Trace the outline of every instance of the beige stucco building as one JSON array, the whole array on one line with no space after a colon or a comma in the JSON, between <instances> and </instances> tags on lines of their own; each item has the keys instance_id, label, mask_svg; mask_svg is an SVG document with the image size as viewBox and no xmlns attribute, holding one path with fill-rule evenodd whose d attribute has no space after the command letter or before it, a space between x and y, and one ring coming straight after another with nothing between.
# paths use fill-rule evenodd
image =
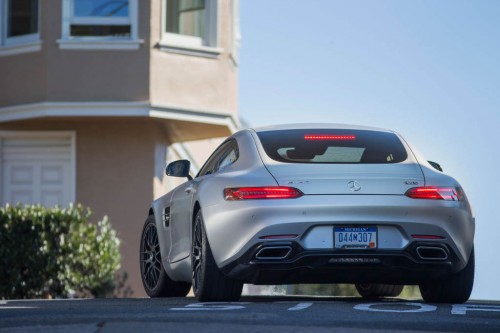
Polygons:
<instances>
[{"instance_id":1,"label":"beige stucco building","mask_svg":"<svg viewBox=\"0 0 500 333\"><path fill-rule=\"evenodd\" d=\"M238 34L237 0L0 0L0 203L39 203L49 206L78 202L92 208L96 220L107 214L121 239L122 267L129 275L128 283L134 289L134 296L144 296L139 274L139 241L141 229L151 201L166 192L174 183L163 176L166 160L191 157L201 164L218 140L185 142L227 136L238 128L237 114Z\"/></svg>"}]
</instances>

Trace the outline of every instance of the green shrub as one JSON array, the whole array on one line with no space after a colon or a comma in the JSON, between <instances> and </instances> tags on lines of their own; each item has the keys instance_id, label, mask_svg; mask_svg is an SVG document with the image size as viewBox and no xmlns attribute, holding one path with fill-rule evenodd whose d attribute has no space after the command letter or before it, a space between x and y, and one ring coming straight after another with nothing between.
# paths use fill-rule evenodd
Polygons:
<instances>
[{"instance_id":1,"label":"green shrub","mask_svg":"<svg viewBox=\"0 0 500 333\"><path fill-rule=\"evenodd\" d=\"M0 298L8 299L23 298L40 298L49 294L53 297L84 296L104 297L112 295L115 285L115 274L120 266L119 241L106 216L96 224L89 222L91 210L80 205L71 206L67 209L55 208L45 208L41 206L8 206L0 207Z\"/></svg>"}]
</instances>

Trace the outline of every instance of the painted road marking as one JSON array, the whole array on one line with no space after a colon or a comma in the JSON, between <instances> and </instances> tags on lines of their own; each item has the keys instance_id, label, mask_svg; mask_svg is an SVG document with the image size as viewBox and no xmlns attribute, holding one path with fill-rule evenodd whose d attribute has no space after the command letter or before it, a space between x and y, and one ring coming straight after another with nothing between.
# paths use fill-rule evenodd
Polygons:
<instances>
[{"instance_id":1,"label":"painted road marking","mask_svg":"<svg viewBox=\"0 0 500 333\"><path fill-rule=\"evenodd\" d=\"M288 311L298 311L303 310L307 308L308 308L314 304L312 303L300 303L288 309Z\"/></svg>"},{"instance_id":2,"label":"painted road marking","mask_svg":"<svg viewBox=\"0 0 500 333\"><path fill-rule=\"evenodd\" d=\"M452 307L451 314L458 315L465 315L467 311L474 311L493 312L500 312L500 306L496 305L484 305L464 304L453 304Z\"/></svg>"},{"instance_id":3,"label":"painted road marking","mask_svg":"<svg viewBox=\"0 0 500 333\"><path fill-rule=\"evenodd\" d=\"M414 313L429 312L434 311L438 308L436 306L424 304L417 303L401 302L396 303L371 303L359 304L353 307L354 309L363 311L382 312L410 313ZM401 309L387 308L383 309L379 308L372 308L375 306L391 307L392 306L400 306L403 305L414 307L417 307L417 309Z\"/></svg>"},{"instance_id":4,"label":"painted road marking","mask_svg":"<svg viewBox=\"0 0 500 333\"><path fill-rule=\"evenodd\" d=\"M422 303L404 302L381 302L377 303L365 303L354 305L353 309L361 311L397 313L413 313L432 312L437 310L437 306ZM170 308L169 310L178 311L228 311L245 309L247 304L252 304L252 302L209 302L205 303L194 303L188 304L183 307ZM452 304L451 315L465 315L469 312L473 311L492 312L500 312L500 305L456 304ZM312 302L302 302L286 309L289 311L298 311L306 309L315 304ZM0 309L28 309L37 307L21 306L5 306L4 303L0 303ZM293 302L272 302L275 303L294 303ZM402 306L407 308L401 308Z\"/></svg>"},{"instance_id":5,"label":"painted road marking","mask_svg":"<svg viewBox=\"0 0 500 333\"><path fill-rule=\"evenodd\" d=\"M229 303L211 302L209 303L195 303L189 304L182 308L171 308L168 310L181 311L219 311L238 310L246 308L242 305L248 304L248 302L235 302Z\"/></svg>"}]
</instances>

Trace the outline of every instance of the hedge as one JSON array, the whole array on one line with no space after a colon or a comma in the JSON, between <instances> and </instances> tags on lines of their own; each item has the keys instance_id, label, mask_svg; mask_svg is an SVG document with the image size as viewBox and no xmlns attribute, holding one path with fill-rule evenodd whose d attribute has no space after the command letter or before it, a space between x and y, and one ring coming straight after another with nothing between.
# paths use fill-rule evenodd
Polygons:
<instances>
[{"instance_id":1,"label":"hedge","mask_svg":"<svg viewBox=\"0 0 500 333\"><path fill-rule=\"evenodd\" d=\"M57 208L45 208L41 206L8 206L0 207L0 298L8 299L52 297L64 298L69 297L104 297L112 295L115 288L115 274L120 266L119 241L106 216L95 224L90 222L91 210L80 205L72 206L66 209Z\"/></svg>"}]
</instances>

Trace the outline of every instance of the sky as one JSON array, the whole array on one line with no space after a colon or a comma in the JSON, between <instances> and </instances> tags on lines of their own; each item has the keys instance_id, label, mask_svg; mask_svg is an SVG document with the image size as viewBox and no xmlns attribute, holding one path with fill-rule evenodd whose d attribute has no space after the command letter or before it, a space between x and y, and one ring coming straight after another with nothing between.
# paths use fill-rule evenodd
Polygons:
<instances>
[{"instance_id":1,"label":"sky","mask_svg":"<svg viewBox=\"0 0 500 333\"><path fill-rule=\"evenodd\" d=\"M320 0L298 1L270 0L240 0L241 46L239 64L239 114L252 127L288 123L319 122L343 123L387 128L399 132L428 159L440 163L445 172L456 178L464 188L472 205L476 221L475 247L476 255L476 275L472 298L500 300L500 285L495 281L500 274L500 214L496 208L496 191L500 189L499 173L500 165L500 1L428 0L411 1L391 0Z\"/></svg>"}]
</instances>

